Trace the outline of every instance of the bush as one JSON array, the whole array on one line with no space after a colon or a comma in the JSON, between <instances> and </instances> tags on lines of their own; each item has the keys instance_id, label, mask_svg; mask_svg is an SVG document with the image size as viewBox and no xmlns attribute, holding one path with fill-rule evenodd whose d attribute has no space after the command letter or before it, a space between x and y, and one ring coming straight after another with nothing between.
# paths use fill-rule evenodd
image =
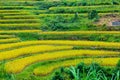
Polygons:
<instances>
[{"instance_id":1,"label":"bush","mask_svg":"<svg viewBox=\"0 0 120 80\"><path fill-rule=\"evenodd\" d=\"M2 61L0 64L0 79L5 80L16 80L14 75L12 74L7 73L4 68L4 65L6 61Z\"/></svg>"},{"instance_id":2,"label":"bush","mask_svg":"<svg viewBox=\"0 0 120 80\"><path fill-rule=\"evenodd\" d=\"M87 4L87 2L83 0L81 3L82 6L86 6Z\"/></svg>"},{"instance_id":3,"label":"bush","mask_svg":"<svg viewBox=\"0 0 120 80\"><path fill-rule=\"evenodd\" d=\"M116 1L113 0L112 3L114 5L119 5L119 3L120 2Z\"/></svg>"},{"instance_id":4,"label":"bush","mask_svg":"<svg viewBox=\"0 0 120 80\"><path fill-rule=\"evenodd\" d=\"M119 60L116 66L117 70L120 70L120 60Z\"/></svg>"},{"instance_id":5,"label":"bush","mask_svg":"<svg viewBox=\"0 0 120 80\"><path fill-rule=\"evenodd\" d=\"M88 13L88 17L89 19L93 19L98 18L98 14L96 10L93 10Z\"/></svg>"},{"instance_id":6,"label":"bush","mask_svg":"<svg viewBox=\"0 0 120 80\"><path fill-rule=\"evenodd\" d=\"M48 9L51 7L56 6L61 4L58 2L48 2L44 1L40 1L34 4L34 6L40 7L37 9L41 10Z\"/></svg>"},{"instance_id":7,"label":"bush","mask_svg":"<svg viewBox=\"0 0 120 80\"><path fill-rule=\"evenodd\" d=\"M96 63L93 63L90 65L89 66L84 64L85 63L81 63L76 66L74 68L73 66L69 68L66 68L66 71L64 73L60 72L56 72L53 78L55 78L52 80L99 80L97 79L102 80L119 80L120 78L120 69L115 70L117 69L115 68L107 67L103 67ZM120 62L119 60L117 67L120 68L119 65L120 67ZM64 74L64 78L63 76Z\"/></svg>"},{"instance_id":8,"label":"bush","mask_svg":"<svg viewBox=\"0 0 120 80\"><path fill-rule=\"evenodd\" d=\"M56 31L56 30L60 31L61 30L65 30L69 28L67 27L65 27L67 26L63 24L67 22L66 21L62 16L58 16L54 18L49 20L48 18L46 21L47 22L46 25L41 27L41 28L43 31L46 30Z\"/></svg>"},{"instance_id":9,"label":"bush","mask_svg":"<svg viewBox=\"0 0 120 80\"><path fill-rule=\"evenodd\" d=\"M51 79L54 80L64 80L64 78L61 74L60 72L55 72L55 74L53 78Z\"/></svg>"}]
</instances>

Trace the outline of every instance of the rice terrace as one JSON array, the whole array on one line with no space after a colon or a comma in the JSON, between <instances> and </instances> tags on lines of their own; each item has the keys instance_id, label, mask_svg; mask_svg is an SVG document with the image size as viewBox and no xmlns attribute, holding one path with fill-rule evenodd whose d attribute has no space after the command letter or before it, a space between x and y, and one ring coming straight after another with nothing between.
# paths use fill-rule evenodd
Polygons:
<instances>
[{"instance_id":1,"label":"rice terrace","mask_svg":"<svg viewBox=\"0 0 120 80\"><path fill-rule=\"evenodd\" d=\"M120 0L0 0L0 80L120 80Z\"/></svg>"}]
</instances>

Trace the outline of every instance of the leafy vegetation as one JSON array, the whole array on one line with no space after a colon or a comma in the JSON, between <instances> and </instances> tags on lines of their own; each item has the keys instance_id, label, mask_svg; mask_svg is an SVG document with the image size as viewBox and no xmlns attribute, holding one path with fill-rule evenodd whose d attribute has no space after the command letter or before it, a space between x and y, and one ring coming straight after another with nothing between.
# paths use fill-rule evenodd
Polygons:
<instances>
[{"instance_id":1,"label":"leafy vegetation","mask_svg":"<svg viewBox=\"0 0 120 80\"><path fill-rule=\"evenodd\" d=\"M96 80L119 80L120 78L120 70L115 70L117 69L117 65L115 68L111 67L113 68L107 67L108 68L100 66L99 64L93 63L90 65L89 66L83 63L81 63L75 66L76 67L71 66L70 68L62 68L58 71L60 72L55 72L54 76L53 76L52 80L93 80L91 79Z\"/></svg>"}]
</instances>

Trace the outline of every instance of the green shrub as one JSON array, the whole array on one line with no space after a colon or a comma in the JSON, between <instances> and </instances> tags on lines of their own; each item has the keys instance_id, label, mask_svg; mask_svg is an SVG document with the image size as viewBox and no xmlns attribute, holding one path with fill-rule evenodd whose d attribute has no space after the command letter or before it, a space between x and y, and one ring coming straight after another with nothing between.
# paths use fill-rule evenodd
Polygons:
<instances>
[{"instance_id":1,"label":"green shrub","mask_svg":"<svg viewBox=\"0 0 120 80\"><path fill-rule=\"evenodd\" d=\"M84 0L82 0L81 5L83 6L87 6L87 2Z\"/></svg>"},{"instance_id":2,"label":"green shrub","mask_svg":"<svg viewBox=\"0 0 120 80\"><path fill-rule=\"evenodd\" d=\"M79 17L78 13L75 13L74 18L73 16L72 22L76 22L79 18Z\"/></svg>"},{"instance_id":3,"label":"green shrub","mask_svg":"<svg viewBox=\"0 0 120 80\"><path fill-rule=\"evenodd\" d=\"M95 63L93 63L89 65L85 65L84 63L81 63L76 66L74 68L73 66L69 68L67 68L63 69L67 71L64 71L64 73L63 72L59 72L55 73L54 77L53 75L54 80L119 80L120 78L120 69L115 70L115 68L107 67L100 66L99 64ZM120 62L119 60L117 67L119 67L119 62ZM64 75L64 78L63 76Z\"/></svg>"},{"instance_id":4,"label":"green shrub","mask_svg":"<svg viewBox=\"0 0 120 80\"><path fill-rule=\"evenodd\" d=\"M119 5L119 2L114 0L112 2L113 5Z\"/></svg>"},{"instance_id":5,"label":"green shrub","mask_svg":"<svg viewBox=\"0 0 120 80\"><path fill-rule=\"evenodd\" d=\"M47 22L46 25L45 25L40 28L44 31L45 30L49 30L53 31L60 30L58 31L62 30L65 30L69 28L65 25L63 24L67 22L66 21L62 16L58 16L52 19L47 19L46 22Z\"/></svg>"},{"instance_id":6,"label":"green shrub","mask_svg":"<svg viewBox=\"0 0 120 80\"><path fill-rule=\"evenodd\" d=\"M88 18L91 19L98 18L98 14L96 10L93 10L88 13Z\"/></svg>"},{"instance_id":7,"label":"green shrub","mask_svg":"<svg viewBox=\"0 0 120 80\"><path fill-rule=\"evenodd\" d=\"M7 73L4 69L4 65L6 61L2 61L0 64L0 79L5 80L16 80L14 75L12 74Z\"/></svg>"},{"instance_id":8,"label":"green shrub","mask_svg":"<svg viewBox=\"0 0 120 80\"><path fill-rule=\"evenodd\" d=\"M54 80L65 80L63 76L62 76L60 72L55 72L55 74L53 78L51 79Z\"/></svg>"},{"instance_id":9,"label":"green shrub","mask_svg":"<svg viewBox=\"0 0 120 80\"><path fill-rule=\"evenodd\" d=\"M120 70L120 60L119 60L116 66L117 70Z\"/></svg>"}]
</instances>

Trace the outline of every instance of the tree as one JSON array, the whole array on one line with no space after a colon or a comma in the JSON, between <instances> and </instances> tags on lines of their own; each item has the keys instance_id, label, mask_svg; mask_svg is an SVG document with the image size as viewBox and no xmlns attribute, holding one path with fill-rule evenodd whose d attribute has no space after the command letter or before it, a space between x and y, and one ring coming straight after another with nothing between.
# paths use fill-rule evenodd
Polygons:
<instances>
[{"instance_id":1,"label":"tree","mask_svg":"<svg viewBox=\"0 0 120 80\"><path fill-rule=\"evenodd\" d=\"M62 16L57 16L54 18L50 18L50 20L45 21L47 22L46 25L45 25L42 27L40 28L43 30L49 30L54 31L59 30L63 30L67 29L66 25L63 24L67 22L66 21L64 17Z\"/></svg>"},{"instance_id":2,"label":"tree","mask_svg":"<svg viewBox=\"0 0 120 80\"><path fill-rule=\"evenodd\" d=\"M88 18L91 19L98 18L98 14L96 10L93 10L88 13Z\"/></svg>"},{"instance_id":3,"label":"tree","mask_svg":"<svg viewBox=\"0 0 120 80\"><path fill-rule=\"evenodd\" d=\"M87 5L87 1L86 0L82 0L81 4L82 6L86 6Z\"/></svg>"},{"instance_id":4,"label":"tree","mask_svg":"<svg viewBox=\"0 0 120 80\"><path fill-rule=\"evenodd\" d=\"M78 20L79 16L78 12L76 12L72 21L72 22L76 22Z\"/></svg>"}]
</instances>

